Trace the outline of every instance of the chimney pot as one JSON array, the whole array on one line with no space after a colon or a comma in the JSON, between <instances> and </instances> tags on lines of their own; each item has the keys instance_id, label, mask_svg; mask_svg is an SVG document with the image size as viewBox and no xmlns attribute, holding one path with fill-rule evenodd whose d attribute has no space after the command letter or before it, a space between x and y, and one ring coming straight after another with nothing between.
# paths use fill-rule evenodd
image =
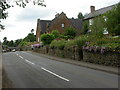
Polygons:
<instances>
[{"instance_id":1,"label":"chimney pot","mask_svg":"<svg viewBox=\"0 0 120 90\"><path fill-rule=\"evenodd\" d=\"M95 6L90 6L91 13L95 11Z\"/></svg>"}]
</instances>

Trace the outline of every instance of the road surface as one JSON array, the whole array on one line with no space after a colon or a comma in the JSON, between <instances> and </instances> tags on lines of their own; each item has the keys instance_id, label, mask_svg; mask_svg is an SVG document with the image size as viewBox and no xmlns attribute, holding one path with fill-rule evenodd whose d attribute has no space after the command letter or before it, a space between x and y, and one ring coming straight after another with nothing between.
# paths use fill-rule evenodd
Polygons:
<instances>
[{"instance_id":1,"label":"road surface","mask_svg":"<svg viewBox=\"0 0 120 90\"><path fill-rule=\"evenodd\" d=\"M87 68L61 62L53 60L43 57L22 51L19 51L15 52L3 53L3 65L9 78L12 82L14 88L118 88L118 75L112 74L105 72L95 70Z\"/></svg>"}]
</instances>

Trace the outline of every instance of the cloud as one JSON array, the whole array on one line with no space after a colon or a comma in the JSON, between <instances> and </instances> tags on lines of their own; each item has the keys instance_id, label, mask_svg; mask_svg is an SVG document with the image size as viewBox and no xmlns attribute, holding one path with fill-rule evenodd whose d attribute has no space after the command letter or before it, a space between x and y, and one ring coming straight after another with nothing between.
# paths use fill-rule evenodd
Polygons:
<instances>
[{"instance_id":1,"label":"cloud","mask_svg":"<svg viewBox=\"0 0 120 90\"><path fill-rule=\"evenodd\" d=\"M16 17L16 21L32 21L37 19L38 18L45 18L51 15L53 13L50 11L53 11L45 7L36 8L34 7L28 7L30 8L26 8L21 11L21 13L19 13Z\"/></svg>"}]
</instances>

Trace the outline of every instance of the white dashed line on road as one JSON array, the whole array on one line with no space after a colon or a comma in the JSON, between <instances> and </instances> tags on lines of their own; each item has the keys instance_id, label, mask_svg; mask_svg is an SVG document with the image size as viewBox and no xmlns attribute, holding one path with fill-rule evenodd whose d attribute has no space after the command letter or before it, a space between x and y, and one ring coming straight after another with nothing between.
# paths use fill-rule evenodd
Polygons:
<instances>
[{"instance_id":1,"label":"white dashed line on road","mask_svg":"<svg viewBox=\"0 0 120 90\"><path fill-rule=\"evenodd\" d=\"M36 64L26 59L25 60L25 61L33 65Z\"/></svg>"},{"instance_id":2,"label":"white dashed line on road","mask_svg":"<svg viewBox=\"0 0 120 90\"><path fill-rule=\"evenodd\" d=\"M69 80L63 77L52 72L42 67L41 68L41 69L55 76L68 82Z\"/></svg>"},{"instance_id":3,"label":"white dashed line on road","mask_svg":"<svg viewBox=\"0 0 120 90\"><path fill-rule=\"evenodd\" d=\"M18 56L22 59L24 58L22 56Z\"/></svg>"}]
</instances>

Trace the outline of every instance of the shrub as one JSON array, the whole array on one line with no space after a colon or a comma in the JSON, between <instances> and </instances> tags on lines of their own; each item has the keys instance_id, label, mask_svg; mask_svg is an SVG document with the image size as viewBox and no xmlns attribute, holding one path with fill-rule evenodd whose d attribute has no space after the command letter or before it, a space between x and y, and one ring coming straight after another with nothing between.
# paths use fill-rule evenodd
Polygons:
<instances>
[{"instance_id":1,"label":"shrub","mask_svg":"<svg viewBox=\"0 0 120 90\"><path fill-rule=\"evenodd\" d=\"M64 35L69 37L70 38L74 38L76 35L76 30L75 29L70 27L71 28L67 28L65 31Z\"/></svg>"},{"instance_id":2,"label":"shrub","mask_svg":"<svg viewBox=\"0 0 120 90\"><path fill-rule=\"evenodd\" d=\"M66 40L69 39L69 36L61 35L58 37Z\"/></svg>"},{"instance_id":3,"label":"shrub","mask_svg":"<svg viewBox=\"0 0 120 90\"><path fill-rule=\"evenodd\" d=\"M118 25L114 28L114 31L116 35L120 35L120 24Z\"/></svg>"},{"instance_id":4,"label":"shrub","mask_svg":"<svg viewBox=\"0 0 120 90\"><path fill-rule=\"evenodd\" d=\"M113 50L120 49L120 44L118 43L105 43L107 44L102 44L101 47L107 47Z\"/></svg>"},{"instance_id":5,"label":"shrub","mask_svg":"<svg viewBox=\"0 0 120 90\"><path fill-rule=\"evenodd\" d=\"M66 48L77 45L76 41L74 40L69 40L71 41L66 41L65 48Z\"/></svg>"},{"instance_id":6,"label":"shrub","mask_svg":"<svg viewBox=\"0 0 120 90\"><path fill-rule=\"evenodd\" d=\"M52 33L55 37L55 38L59 37L60 33L59 34L58 30L53 30Z\"/></svg>"},{"instance_id":7,"label":"shrub","mask_svg":"<svg viewBox=\"0 0 120 90\"><path fill-rule=\"evenodd\" d=\"M84 35L82 36L81 36L76 39L76 45L77 43L78 47L83 47L81 46L85 45L85 42L89 41L88 40L87 41L88 37Z\"/></svg>"},{"instance_id":8,"label":"shrub","mask_svg":"<svg viewBox=\"0 0 120 90\"><path fill-rule=\"evenodd\" d=\"M59 41L56 40L52 41L50 45L50 48L57 48L63 50L65 46L66 40L62 39L63 40L57 40Z\"/></svg>"},{"instance_id":9,"label":"shrub","mask_svg":"<svg viewBox=\"0 0 120 90\"><path fill-rule=\"evenodd\" d=\"M50 45L51 50L52 49L57 48L57 40L53 40Z\"/></svg>"},{"instance_id":10,"label":"shrub","mask_svg":"<svg viewBox=\"0 0 120 90\"><path fill-rule=\"evenodd\" d=\"M87 34L87 33L89 29L88 30L89 26L88 28L89 24L87 20L83 22L82 32L83 34Z\"/></svg>"},{"instance_id":11,"label":"shrub","mask_svg":"<svg viewBox=\"0 0 120 90\"><path fill-rule=\"evenodd\" d=\"M23 40L23 41L20 42L19 46L23 46L28 45L28 42Z\"/></svg>"},{"instance_id":12,"label":"shrub","mask_svg":"<svg viewBox=\"0 0 120 90\"><path fill-rule=\"evenodd\" d=\"M55 39L54 35L52 34L42 34L40 38L41 38L41 42L42 41L44 45L47 45L51 43L51 41Z\"/></svg>"}]
</instances>

